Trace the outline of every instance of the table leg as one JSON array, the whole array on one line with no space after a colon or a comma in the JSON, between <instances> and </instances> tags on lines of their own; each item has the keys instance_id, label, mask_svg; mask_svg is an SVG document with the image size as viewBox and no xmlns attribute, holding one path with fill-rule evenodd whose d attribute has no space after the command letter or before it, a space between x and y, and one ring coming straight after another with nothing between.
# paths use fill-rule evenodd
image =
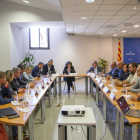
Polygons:
<instances>
[{"instance_id":1,"label":"table leg","mask_svg":"<svg viewBox=\"0 0 140 140\"><path fill-rule=\"evenodd\" d=\"M90 83L91 87L91 94L93 98L93 80L91 78L91 85Z\"/></svg>"},{"instance_id":2,"label":"table leg","mask_svg":"<svg viewBox=\"0 0 140 140\"><path fill-rule=\"evenodd\" d=\"M49 92L48 99L49 107L51 107L51 84L49 88Z\"/></svg>"},{"instance_id":3,"label":"table leg","mask_svg":"<svg viewBox=\"0 0 140 140\"><path fill-rule=\"evenodd\" d=\"M67 126L58 125L58 140L67 140Z\"/></svg>"},{"instance_id":4,"label":"table leg","mask_svg":"<svg viewBox=\"0 0 140 140\"><path fill-rule=\"evenodd\" d=\"M23 140L23 127L22 126L18 126L18 140Z\"/></svg>"},{"instance_id":5,"label":"table leg","mask_svg":"<svg viewBox=\"0 0 140 140\"><path fill-rule=\"evenodd\" d=\"M45 96L43 96L41 100L41 123L44 124L44 119L45 121L44 117L45 119L45 114L44 116L45 112L45 98L44 100Z\"/></svg>"},{"instance_id":6,"label":"table leg","mask_svg":"<svg viewBox=\"0 0 140 140\"><path fill-rule=\"evenodd\" d=\"M120 112L120 136L119 140L123 140L124 130L124 118L122 114Z\"/></svg>"},{"instance_id":7,"label":"table leg","mask_svg":"<svg viewBox=\"0 0 140 140\"><path fill-rule=\"evenodd\" d=\"M116 110L116 117L115 130L115 140L118 140L119 136L119 112L117 108Z\"/></svg>"},{"instance_id":8,"label":"table leg","mask_svg":"<svg viewBox=\"0 0 140 140\"><path fill-rule=\"evenodd\" d=\"M88 97L88 77L85 77L85 92Z\"/></svg>"},{"instance_id":9,"label":"table leg","mask_svg":"<svg viewBox=\"0 0 140 140\"><path fill-rule=\"evenodd\" d=\"M34 114L33 112L28 121L28 126L29 138L30 140L34 140Z\"/></svg>"},{"instance_id":10,"label":"table leg","mask_svg":"<svg viewBox=\"0 0 140 140\"><path fill-rule=\"evenodd\" d=\"M53 90L54 94L54 98L56 95L56 80L54 80L54 86Z\"/></svg>"},{"instance_id":11,"label":"table leg","mask_svg":"<svg viewBox=\"0 0 140 140\"><path fill-rule=\"evenodd\" d=\"M96 87L96 105L99 106L99 88L97 84Z\"/></svg>"},{"instance_id":12,"label":"table leg","mask_svg":"<svg viewBox=\"0 0 140 140\"><path fill-rule=\"evenodd\" d=\"M87 126L87 140L96 140L96 126Z\"/></svg>"},{"instance_id":13,"label":"table leg","mask_svg":"<svg viewBox=\"0 0 140 140\"><path fill-rule=\"evenodd\" d=\"M59 77L59 97L61 93L61 77Z\"/></svg>"},{"instance_id":14,"label":"table leg","mask_svg":"<svg viewBox=\"0 0 140 140\"><path fill-rule=\"evenodd\" d=\"M107 121L107 99L105 95L103 93L103 117L106 124ZM96 86L97 86L97 85L96 84Z\"/></svg>"},{"instance_id":15,"label":"table leg","mask_svg":"<svg viewBox=\"0 0 140 140\"><path fill-rule=\"evenodd\" d=\"M136 125L132 125L132 138L133 140L137 140L137 125L135 124Z\"/></svg>"}]
</instances>

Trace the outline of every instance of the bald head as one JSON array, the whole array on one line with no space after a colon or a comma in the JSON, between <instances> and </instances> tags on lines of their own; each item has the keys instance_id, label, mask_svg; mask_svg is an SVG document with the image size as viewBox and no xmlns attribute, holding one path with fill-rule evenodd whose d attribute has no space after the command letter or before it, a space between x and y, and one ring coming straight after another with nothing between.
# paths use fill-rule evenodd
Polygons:
<instances>
[{"instance_id":1,"label":"bald head","mask_svg":"<svg viewBox=\"0 0 140 140\"><path fill-rule=\"evenodd\" d=\"M140 66L138 66L137 71L137 76L140 77Z\"/></svg>"},{"instance_id":2,"label":"bald head","mask_svg":"<svg viewBox=\"0 0 140 140\"><path fill-rule=\"evenodd\" d=\"M116 62L112 62L110 65L112 70L113 69L116 67Z\"/></svg>"},{"instance_id":3,"label":"bald head","mask_svg":"<svg viewBox=\"0 0 140 140\"><path fill-rule=\"evenodd\" d=\"M120 61L116 63L118 64L117 65L118 69L123 69L123 63L124 62Z\"/></svg>"}]
</instances>

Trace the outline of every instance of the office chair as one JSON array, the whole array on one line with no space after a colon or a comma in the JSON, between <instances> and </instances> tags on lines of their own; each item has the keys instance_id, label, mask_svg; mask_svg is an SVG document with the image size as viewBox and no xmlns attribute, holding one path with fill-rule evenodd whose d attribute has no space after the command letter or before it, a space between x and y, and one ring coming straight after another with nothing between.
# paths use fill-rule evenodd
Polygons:
<instances>
[{"instance_id":1,"label":"office chair","mask_svg":"<svg viewBox=\"0 0 140 140\"><path fill-rule=\"evenodd\" d=\"M75 81L72 82L74 86L74 92L76 95L76 86ZM67 82L65 80L64 90L63 88L63 94L65 90L65 89L67 86Z\"/></svg>"}]
</instances>

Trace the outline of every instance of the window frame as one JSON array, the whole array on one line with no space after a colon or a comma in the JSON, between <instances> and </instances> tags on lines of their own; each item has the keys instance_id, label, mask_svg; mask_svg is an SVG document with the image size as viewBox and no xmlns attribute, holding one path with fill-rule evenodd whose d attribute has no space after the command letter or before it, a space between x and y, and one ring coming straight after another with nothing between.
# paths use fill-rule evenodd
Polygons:
<instances>
[{"instance_id":1,"label":"window frame","mask_svg":"<svg viewBox=\"0 0 140 140\"><path fill-rule=\"evenodd\" d=\"M39 30L39 36L38 34L39 40L39 47L31 47L31 38L30 27L29 29L29 49L32 50L50 50L50 29L48 28L46 28L48 39L48 48L40 47L40 28L38 28Z\"/></svg>"}]
</instances>

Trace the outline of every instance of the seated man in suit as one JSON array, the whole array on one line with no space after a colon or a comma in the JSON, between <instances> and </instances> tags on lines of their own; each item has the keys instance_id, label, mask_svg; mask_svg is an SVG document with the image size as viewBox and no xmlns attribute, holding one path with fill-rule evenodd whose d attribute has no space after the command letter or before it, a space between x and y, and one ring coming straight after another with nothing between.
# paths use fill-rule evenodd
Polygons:
<instances>
[{"instance_id":1,"label":"seated man in suit","mask_svg":"<svg viewBox=\"0 0 140 140\"><path fill-rule=\"evenodd\" d=\"M0 71L0 105L7 104L7 103L11 103L12 99L13 100L12 96L12 92L9 87L8 84L8 82L6 80L6 74L4 72ZM4 98L7 97L6 99Z\"/></svg>"},{"instance_id":2,"label":"seated man in suit","mask_svg":"<svg viewBox=\"0 0 140 140\"><path fill-rule=\"evenodd\" d=\"M47 75L47 72L51 73L49 72L54 71L55 71L54 65L52 65L52 60L49 60L48 63L43 66L43 70L42 73L43 75Z\"/></svg>"},{"instance_id":3,"label":"seated man in suit","mask_svg":"<svg viewBox=\"0 0 140 140\"><path fill-rule=\"evenodd\" d=\"M116 77L118 75L118 71L119 71L117 67L116 62L112 62L110 65L111 67L111 71L110 72L105 74L105 78L106 76L108 80L109 79L112 77Z\"/></svg>"},{"instance_id":4,"label":"seated man in suit","mask_svg":"<svg viewBox=\"0 0 140 140\"><path fill-rule=\"evenodd\" d=\"M26 88L27 83L19 79L20 75L20 68L16 67L15 66L12 70L14 73L14 78L12 82L10 83L11 87L13 90L14 91L19 91L17 90L22 89L21 92L22 94L25 90L25 86Z\"/></svg>"},{"instance_id":5,"label":"seated man in suit","mask_svg":"<svg viewBox=\"0 0 140 140\"><path fill-rule=\"evenodd\" d=\"M123 63L124 62L121 61L117 62L118 72L119 73L115 73L117 74L112 77L114 79L118 79L124 75L125 74L123 70Z\"/></svg>"},{"instance_id":6,"label":"seated man in suit","mask_svg":"<svg viewBox=\"0 0 140 140\"><path fill-rule=\"evenodd\" d=\"M92 65L88 71L86 72L89 73L95 73L97 75L100 73L98 72L102 72L102 68L101 67L97 65L97 61L92 61ZM93 87L94 85L94 88L96 88L96 84L94 83ZM91 91L91 86L90 88L90 93ZM91 80L90 78L90 82L91 84ZM99 88L99 90L100 90L100 89Z\"/></svg>"},{"instance_id":7,"label":"seated man in suit","mask_svg":"<svg viewBox=\"0 0 140 140\"><path fill-rule=\"evenodd\" d=\"M127 90L134 93L140 93L140 78L139 78L137 82L133 85L129 87L127 87ZM137 68L137 76L140 77L140 66Z\"/></svg>"},{"instance_id":8,"label":"seated man in suit","mask_svg":"<svg viewBox=\"0 0 140 140\"><path fill-rule=\"evenodd\" d=\"M22 64L20 64L16 67L20 68L20 74L19 79L24 82L25 82L23 75L23 72L24 74L26 67ZM27 85L27 82L26 83Z\"/></svg>"},{"instance_id":9,"label":"seated man in suit","mask_svg":"<svg viewBox=\"0 0 140 140\"><path fill-rule=\"evenodd\" d=\"M42 69L44 65L42 62L39 62L37 66L36 65L32 71L32 73L31 73L33 77L40 77L40 74L42 74Z\"/></svg>"},{"instance_id":10,"label":"seated man in suit","mask_svg":"<svg viewBox=\"0 0 140 140\"><path fill-rule=\"evenodd\" d=\"M102 68L101 67L97 65L97 61L92 61L92 65L88 71L86 72L89 73L95 73L97 75L100 73L98 72L102 72Z\"/></svg>"},{"instance_id":11,"label":"seated man in suit","mask_svg":"<svg viewBox=\"0 0 140 140\"><path fill-rule=\"evenodd\" d=\"M122 87L125 83L127 87L129 87L133 85L138 81L139 77L137 75L136 71L138 66L137 63L133 62L129 64L129 70L131 73L127 79L123 81L122 82L118 81L115 82L117 86L121 86Z\"/></svg>"}]
</instances>

